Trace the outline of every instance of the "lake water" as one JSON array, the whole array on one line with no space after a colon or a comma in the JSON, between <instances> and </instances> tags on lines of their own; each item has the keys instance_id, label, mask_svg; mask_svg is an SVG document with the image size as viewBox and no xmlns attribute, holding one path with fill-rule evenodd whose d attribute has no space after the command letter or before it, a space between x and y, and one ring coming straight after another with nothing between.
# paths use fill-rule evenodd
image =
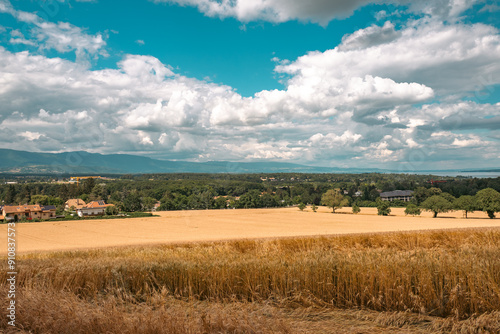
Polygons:
<instances>
[{"instance_id":1,"label":"lake water","mask_svg":"<svg viewBox=\"0 0 500 334\"><path fill-rule=\"evenodd\" d=\"M460 176L464 176L474 178L495 178L500 177L500 172L460 172L451 171L447 172L415 172L409 173L407 174L427 175L446 176L453 177Z\"/></svg>"}]
</instances>

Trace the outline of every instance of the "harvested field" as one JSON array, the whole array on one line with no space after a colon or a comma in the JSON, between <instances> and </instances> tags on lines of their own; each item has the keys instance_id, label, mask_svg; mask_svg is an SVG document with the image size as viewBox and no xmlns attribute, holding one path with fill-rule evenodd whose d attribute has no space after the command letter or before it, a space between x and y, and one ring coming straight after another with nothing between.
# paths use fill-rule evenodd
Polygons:
<instances>
[{"instance_id":1,"label":"harvested field","mask_svg":"<svg viewBox=\"0 0 500 334\"><path fill-rule=\"evenodd\" d=\"M453 212L442 214L433 219L431 213L425 212L420 217L404 216L404 208L393 208L390 217L377 216L375 208L362 208L361 213L356 215L350 214L350 208L344 208L334 215L326 207L320 207L318 212L313 212L308 208L302 212L295 208L222 210L176 211L158 212L159 217L136 218L105 220L58 221L50 222L17 224L17 253L83 249L137 245L151 245L169 243L284 237L401 231L460 228L487 227L500 226L500 219L488 219L486 213L478 212L470 214L468 219L462 219L462 212ZM7 254L6 238L1 238L0 243L0 254ZM7 225L0 225L0 234L7 235Z\"/></svg>"}]
</instances>

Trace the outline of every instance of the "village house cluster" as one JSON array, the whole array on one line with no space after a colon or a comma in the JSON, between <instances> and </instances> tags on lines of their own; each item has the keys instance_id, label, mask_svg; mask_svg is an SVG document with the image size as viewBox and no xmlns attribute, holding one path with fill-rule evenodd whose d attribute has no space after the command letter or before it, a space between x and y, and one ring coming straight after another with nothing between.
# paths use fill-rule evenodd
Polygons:
<instances>
[{"instance_id":1,"label":"village house cluster","mask_svg":"<svg viewBox=\"0 0 500 334\"><path fill-rule=\"evenodd\" d=\"M75 211L79 217L90 216L104 215L106 211L106 208L110 206L115 206L112 204L107 204L102 200L93 201L86 203L81 199L71 199L65 202L65 209L69 211Z\"/></svg>"},{"instance_id":2,"label":"village house cluster","mask_svg":"<svg viewBox=\"0 0 500 334\"><path fill-rule=\"evenodd\" d=\"M26 205L8 205L0 206L0 221L43 220L55 219L63 216L58 216L56 213L57 208L53 205L41 205L37 204L33 205ZM114 205L112 204L107 204L101 200L86 203L81 199L71 199L65 202L65 210L70 211L74 211L79 217L104 215L107 207Z\"/></svg>"}]
</instances>

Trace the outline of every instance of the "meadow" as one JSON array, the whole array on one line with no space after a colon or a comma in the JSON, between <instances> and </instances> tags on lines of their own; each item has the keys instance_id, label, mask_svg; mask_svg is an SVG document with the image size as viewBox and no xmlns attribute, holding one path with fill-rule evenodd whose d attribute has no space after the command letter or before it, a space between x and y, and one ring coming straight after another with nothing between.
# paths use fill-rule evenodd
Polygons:
<instances>
[{"instance_id":1,"label":"meadow","mask_svg":"<svg viewBox=\"0 0 500 334\"><path fill-rule=\"evenodd\" d=\"M57 252L29 253L18 256L18 329L27 333L500 333L500 228L491 227L474 229L402 232L351 235L298 237L261 240L241 240L140 246ZM0 281L1 296L7 296L6 270L2 270ZM0 328L7 330L6 318L2 316Z\"/></svg>"}]
</instances>

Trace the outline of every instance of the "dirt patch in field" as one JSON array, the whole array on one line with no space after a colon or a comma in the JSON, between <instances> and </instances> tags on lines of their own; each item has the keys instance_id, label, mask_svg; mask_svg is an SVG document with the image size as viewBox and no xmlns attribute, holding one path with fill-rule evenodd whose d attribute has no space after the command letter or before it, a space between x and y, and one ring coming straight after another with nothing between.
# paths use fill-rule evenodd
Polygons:
<instances>
[{"instance_id":1,"label":"dirt patch in field","mask_svg":"<svg viewBox=\"0 0 500 334\"><path fill-rule=\"evenodd\" d=\"M158 212L159 217L136 218L103 220L89 220L16 224L16 239L17 253L45 251L55 251L138 245L257 238L265 238L322 235L440 229L486 227L500 227L500 219L488 219L486 214L480 211L469 215L469 219L464 219L461 211L441 214L436 218L432 218L432 214L425 212L420 216L404 216L404 208L393 208L390 216L378 216L376 208L362 208L358 215L351 214L351 208L344 208L334 215L326 207L320 207L317 212L312 212L309 207L302 212L295 208L181 211ZM8 225L0 225L0 232L4 237L0 239L0 255L7 255L7 231Z\"/></svg>"}]
</instances>

